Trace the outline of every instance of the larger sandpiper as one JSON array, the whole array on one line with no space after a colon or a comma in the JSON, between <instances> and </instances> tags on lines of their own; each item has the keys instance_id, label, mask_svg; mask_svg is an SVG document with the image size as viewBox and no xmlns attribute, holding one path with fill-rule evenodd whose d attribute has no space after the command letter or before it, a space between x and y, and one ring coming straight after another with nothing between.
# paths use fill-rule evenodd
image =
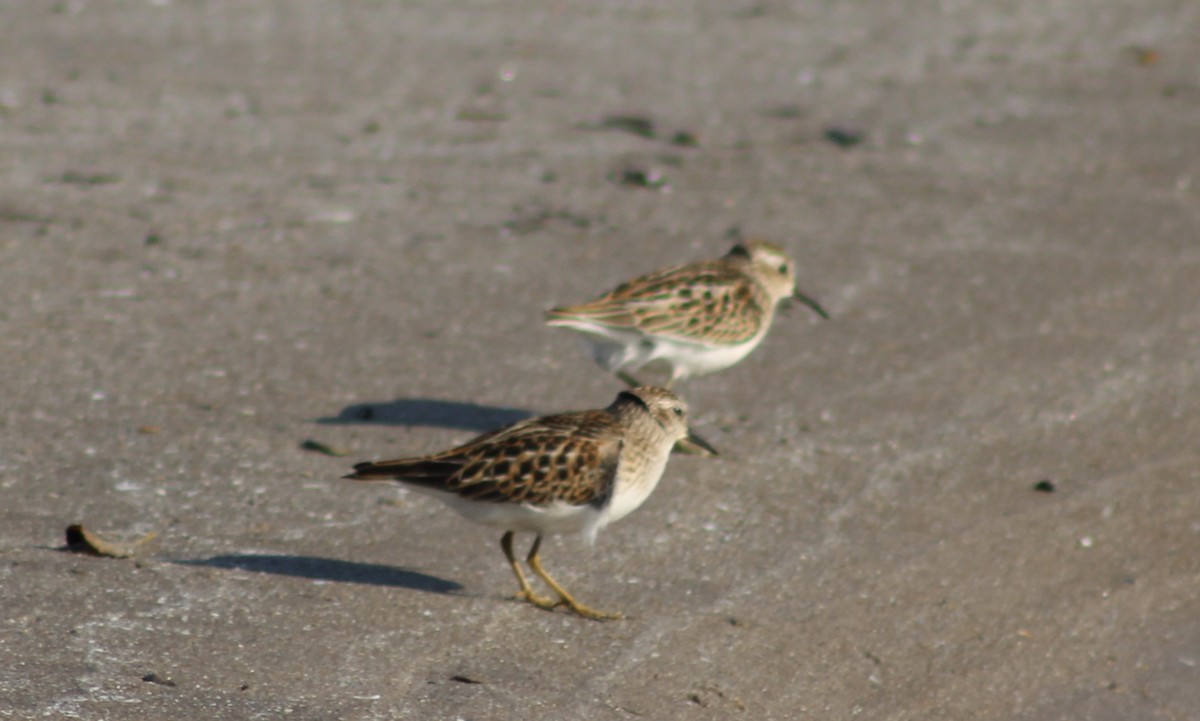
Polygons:
<instances>
[{"instance_id":1,"label":"larger sandpiper","mask_svg":"<svg viewBox=\"0 0 1200 721\"><path fill-rule=\"evenodd\" d=\"M519 584L518 597L547 610L562 605L581 616L599 620L621 618L620 614L595 610L579 602L542 568L539 551L544 534L581 532L592 541L600 529L632 512L648 498L662 477L673 445L689 437L686 403L668 390L649 386L622 391L608 408L560 414L525 420L481 436L461 446L426 456L357 464L348 479L368 481L395 481L438 498L469 520L505 530L500 544ZM513 553L512 540L517 531L537 534L526 559L531 570L557 595L555 599L535 592Z\"/></svg>"}]
</instances>

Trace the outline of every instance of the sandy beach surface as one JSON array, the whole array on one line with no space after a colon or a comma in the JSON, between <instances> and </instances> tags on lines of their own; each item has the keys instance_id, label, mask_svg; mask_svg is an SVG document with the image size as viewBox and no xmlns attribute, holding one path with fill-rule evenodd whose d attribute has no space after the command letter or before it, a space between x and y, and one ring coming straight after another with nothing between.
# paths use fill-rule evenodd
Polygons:
<instances>
[{"instance_id":1,"label":"sandy beach surface","mask_svg":"<svg viewBox=\"0 0 1200 721\"><path fill-rule=\"evenodd\" d=\"M0 4L0 719L815 719L1200 720L1200 9L1195 0L635 1L51 0ZM640 272L724 253L738 233L777 240L798 260L800 285L831 312L827 322L798 307L782 314L764 345L737 367L680 386L719 458L675 456L650 501L598 538L553 537L542 552L548 568L585 602L632 617L604 624L520 604L495 531L467 523L433 500L395 487L340 481L353 462L434 451L529 414L607 405L621 385L592 364L571 333L542 326L546 307L585 300ZM154 532L124 560L61 551L70 523L127 546Z\"/></svg>"}]
</instances>

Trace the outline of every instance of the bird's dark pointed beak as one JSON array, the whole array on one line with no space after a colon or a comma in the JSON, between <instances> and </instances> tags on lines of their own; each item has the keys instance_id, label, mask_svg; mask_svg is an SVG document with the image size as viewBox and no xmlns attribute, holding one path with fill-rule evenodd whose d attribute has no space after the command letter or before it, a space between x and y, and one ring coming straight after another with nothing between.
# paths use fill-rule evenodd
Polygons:
<instances>
[{"instance_id":1,"label":"bird's dark pointed beak","mask_svg":"<svg viewBox=\"0 0 1200 721\"><path fill-rule=\"evenodd\" d=\"M800 291L796 289L791 299L798 301L811 309L824 319L828 320L830 316L816 300Z\"/></svg>"},{"instance_id":2,"label":"bird's dark pointed beak","mask_svg":"<svg viewBox=\"0 0 1200 721\"><path fill-rule=\"evenodd\" d=\"M677 443L676 450L692 455L711 456L716 456L720 455L717 449L706 440L694 432L689 431L688 436L683 440Z\"/></svg>"}]
</instances>

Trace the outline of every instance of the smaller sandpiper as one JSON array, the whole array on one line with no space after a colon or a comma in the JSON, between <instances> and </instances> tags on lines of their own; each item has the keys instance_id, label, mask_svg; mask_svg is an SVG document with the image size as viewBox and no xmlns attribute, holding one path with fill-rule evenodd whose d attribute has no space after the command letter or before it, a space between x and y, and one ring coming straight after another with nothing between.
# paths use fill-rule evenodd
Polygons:
<instances>
[{"instance_id":1,"label":"smaller sandpiper","mask_svg":"<svg viewBox=\"0 0 1200 721\"><path fill-rule=\"evenodd\" d=\"M830 317L817 301L796 289L794 264L779 245L763 240L748 240L735 245L725 256L647 274L622 284L593 301L579 305L554 308L546 312L547 325L570 328L583 334L597 363L632 386L642 385L630 374L655 361L663 361L671 368L667 388L690 376L714 372L735 365L756 348L767 335L779 303L793 297L824 318Z\"/></svg>"}]
</instances>

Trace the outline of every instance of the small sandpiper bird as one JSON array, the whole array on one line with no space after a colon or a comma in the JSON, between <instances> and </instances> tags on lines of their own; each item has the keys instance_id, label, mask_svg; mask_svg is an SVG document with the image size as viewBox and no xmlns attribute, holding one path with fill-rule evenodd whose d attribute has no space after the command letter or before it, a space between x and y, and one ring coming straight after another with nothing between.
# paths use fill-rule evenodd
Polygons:
<instances>
[{"instance_id":1,"label":"small sandpiper bird","mask_svg":"<svg viewBox=\"0 0 1200 721\"><path fill-rule=\"evenodd\" d=\"M663 475L671 449L677 442L689 438L686 403L668 390L647 386L621 392L607 408L528 419L481 436L461 446L427 456L357 464L348 479L367 481L396 481L440 499L469 520L505 530L500 545L521 587L518 597L546 610L563 605L582 617L601 620L618 618L622 615L595 610L580 603L543 569L538 551L545 533L581 532L592 542L600 529L632 512L648 498ZM512 540L517 531L537 534L526 559L531 570L557 595L557 600L535 592L513 553ZM704 441L691 438L691 442L704 446Z\"/></svg>"},{"instance_id":2,"label":"small sandpiper bird","mask_svg":"<svg viewBox=\"0 0 1200 721\"><path fill-rule=\"evenodd\" d=\"M718 371L736 364L756 348L768 333L778 304L789 297L801 301L823 318L830 317L817 301L795 288L794 264L779 245L761 240L740 241L723 258L685 265L644 275L621 285L589 303L554 308L546 312L547 325L570 328L583 334L597 363L633 387L642 384L630 374L653 361L663 361L672 369L666 388L690 376Z\"/></svg>"}]
</instances>

